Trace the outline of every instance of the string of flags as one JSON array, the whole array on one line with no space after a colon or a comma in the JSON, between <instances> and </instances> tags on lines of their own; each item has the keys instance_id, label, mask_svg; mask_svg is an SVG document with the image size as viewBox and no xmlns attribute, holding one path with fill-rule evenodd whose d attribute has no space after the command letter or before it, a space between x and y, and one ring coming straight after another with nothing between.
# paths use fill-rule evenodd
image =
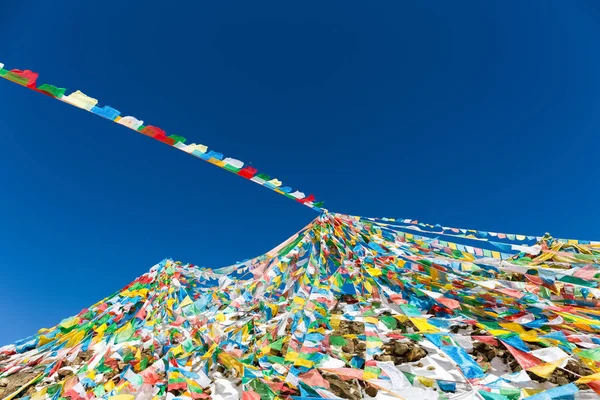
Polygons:
<instances>
[{"instance_id":1,"label":"string of flags","mask_svg":"<svg viewBox=\"0 0 600 400\"><path fill-rule=\"evenodd\" d=\"M313 194L308 195L284 185L282 181L260 172L254 167L234 158L228 157L217 151L209 149L205 144L188 143L185 137L175 134L169 134L161 128L147 124L142 120L132 116L122 116L120 111L106 105L100 107L98 100L85 94L79 90L67 94L67 89L48 84L37 84L39 74L30 70L4 69L4 64L0 63L0 77L17 84L84 110L109 120L166 144L249 180L319 212L322 212L323 202L316 201Z\"/></svg>"},{"instance_id":2,"label":"string of flags","mask_svg":"<svg viewBox=\"0 0 600 400\"><path fill-rule=\"evenodd\" d=\"M600 249L596 243L560 241L546 234L531 244L521 237L498 234L490 236L507 247L498 257L476 250L491 246L482 233L448 231L456 236L440 235L442 227L405 220L366 218L325 212L296 234L267 253L227 267L210 269L166 259L124 288L53 327L42 329L32 336L0 348L0 397L7 399L114 399L119 400L170 399L270 400L281 399L407 399L490 400L597 399L600 395Z\"/></svg>"}]
</instances>

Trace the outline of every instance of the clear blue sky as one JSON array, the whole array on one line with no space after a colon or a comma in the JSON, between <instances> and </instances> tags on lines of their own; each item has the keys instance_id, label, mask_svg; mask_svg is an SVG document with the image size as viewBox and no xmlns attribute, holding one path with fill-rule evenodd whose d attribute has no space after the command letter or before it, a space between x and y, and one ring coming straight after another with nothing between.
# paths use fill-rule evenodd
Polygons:
<instances>
[{"instance_id":1,"label":"clear blue sky","mask_svg":"<svg viewBox=\"0 0 600 400\"><path fill-rule=\"evenodd\" d=\"M187 2L187 6L149 0L89 2L6 2L0 14L0 61L12 68L27 68L42 72L39 82L81 90L124 112L254 165L297 189L314 193L330 210L366 216L408 217L448 225L509 232L600 239L598 177L600 65L600 7L596 1L464 2L377 2L364 8L352 2L278 2ZM0 345L34 333L40 327L49 326L118 289L167 256L214 268L265 252L304 226L317 214L263 188L112 123L1 80L0 133Z\"/></svg>"}]
</instances>

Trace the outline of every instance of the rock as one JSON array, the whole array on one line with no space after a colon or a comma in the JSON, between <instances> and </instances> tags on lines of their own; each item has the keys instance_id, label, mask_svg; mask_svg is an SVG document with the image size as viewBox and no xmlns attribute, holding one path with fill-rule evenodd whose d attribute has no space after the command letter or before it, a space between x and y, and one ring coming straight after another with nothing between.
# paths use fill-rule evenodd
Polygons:
<instances>
[{"instance_id":1,"label":"rock","mask_svg":"<svg viewBox=\"0 0 600 400\"><path fill-rule=\"evenodd\" d=\"M570 367L568 369L576 374L581 375L585 375L585 372L583 372L579 365L574 363L569 365L566 367Z\"/></svg>"},{"instance_id":2,"label":"rock","mask_svg":"<svg viewBox=\"0 0 600 400\"><path fill-rule=\"evenodd\" d=\"M359 351L365 351L366 349L366 343L364 342L359 342L356 347L358 350Z\"/></svg>"},{"instance_id":3,"label":"rock","mask_svg":"<svg viewBox=\"0 0 600 400\"><path fill-rule=\"evenodd\" d=\"M413 362L419 360L427 355L427 354L420 346L416 345L415 344L410 350L406 356L408 362Z\"/></svg>"},{"instance_id":4,"label":"rock","mask_svg":"<svg viewBox=\"0 0 600 400\"><path fill-rule=\"evenodd\" d=\"M393 353L393 346L389 344L382 346L383 353L387 355L392 355Z\"/></svg>"},{"instance_id":5,"label":"rock","mask_svg":"<svg viewBox=\"0 0 600 400\"><path fill-rule=\"evenodd\" d=\"M71 375L73 375L73 373L71 370L65 369L61 369L58 371L58 375L60 379L63 379Z\"/></svg>"},{"instance_id":6,"label":"rock","mask_svg":"<svg viewBox=\"0 0 600 400\"><path fill-rule=\"evenodd\" d=\"M522 370L522 368L518 363L516 360L512 359L508 364L508 366L511 370L513 372L517 372Z\"/></svg>"},{"instance_id":7,"label":"rock","mask_svg":"<svg viewBox=\"0 0 600 400\"><path fill-rule=\"evenodd\" d=\"M393 357L390 355L380 355L379 357L379 361L393 361Z\"/></svg>"},{"instance_id":8,"label":"rock","mask_svg":"<svg viewBox=\"0 0 600 400\"><path fill-rule=\"evenodd\" d=\"M409 347L406 343L396 342L394 344L394 354L398 356L402 356L409 352L410 348Z\"/></svg>"},{"instance_id":9,"label":"rock","mask_svg":"<svg viewBox=\"0 0 600 400\"><path fill-rule=\"evenodd\" d=\"M87 351L83 351L79 353L77 357L79 361L80 362L84 362L90 359L94 354L94 352L89 350Z\"/></svg>"},{"instance_id":10,"label":"rock","mask_svg":"<svg viewBox=\"0 0 600 400\"><path fill-rule=\"evenodd\" d=\"M167 391L175 396L173 397L179 397L184 391L184 389L172 389Z\"/></svg>"},{"instance_id":11,"label":"rock","mask_svg":"<svg viewBox=\"0 0 600 400\"><path fill-rule=\"evenodd\" d=\"M566 378L562 376L561 376L556 379L557 384L563 386L561 385L565 385L569 384L569 380Z\"/></svg>"},{"instance_id":12,"label":"rock","mask_svg":"<svg viewBox=\"0 0 600 400\"><path fill-rule=\"evenodd\" d=\"M358 387L350 381L344 381L336 375L328 373L324 373L323 376L330 384L330 390L337 395L344 399L356 400L360 400L362 396L360 391Z\"/></svg>"},{"instance_id":13,"label":"rock","mask_svg":"<svg viewBox=\"0 0 600 400\"><path fill-rule=\"evenodd\" d=\"M341 320L337 332L341 333L342 335L349 334L364 334L364 324L354 321Z\"/></svg>"},{"instance_id":14,"label":"rock","mask_svg":"<svg viewBox=\"0 0 600 400\"><path fill-rule=\"evenodd\" d=\"M569 360L567 365L566 365L565 369L581 376L585 376L594 374L594 371L593 371L583 364L582 365L579 361L573 360Z\"/></svg>"},{"instance_id":15,"label":"rock","mask_svg":"<svg viewBox=\"0 0 600 400\"><path fill-rule=\"evenodd\" d=\"M3 398L17 390L34 378L39 372L18 372L13 374L6 378L0 380L4 384L0 384L0 398Z\"/></svg>"},{"instance_id":16,"label":"rock","mask_svg":"<svg viewBox=\"0 0 600 400\"><path fill-rule=\"evenodd\" d=\"M369 386L365 389L365 393L371 397L373 397L377 396L378 392L378 389L372 386Z\"/></svg>"},{"instance_id":17,"label":"rock","mask_svg":"<svg viewBox=\"0 0 600 400\"><path fill-rule=\"evenodd\" d=\"M346 353L354 353L354 346L353 342L349 341L347 344L342 347L342 351Z\"/></svg>"}]
</instances>

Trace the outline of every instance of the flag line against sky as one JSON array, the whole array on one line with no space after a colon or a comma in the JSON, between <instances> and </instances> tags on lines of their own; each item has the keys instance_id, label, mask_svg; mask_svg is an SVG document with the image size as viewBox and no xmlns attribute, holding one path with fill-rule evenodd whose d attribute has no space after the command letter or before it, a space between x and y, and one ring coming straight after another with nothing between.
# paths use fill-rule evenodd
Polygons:
<instances>
[{"instance_id":1,"label":"flag line against sky","mask_svg":"<svg viewBox=\"0 0 600 400\"><path fill-rule=\"evenodd\" d=\"M281 181L263 173L259 173L257 169L249 165L244 166L244 162L230 157L226 157L221 153L213 150L209 150L207 146L202 144L186 144L186 138L175 134L168 135L163 129L150 125L144 125L144 121L131 116L121 116L119 111L109 106L98 107L99 101L77 90L65 96L66 89L47 84L36 86L39 74L30 70L4 69L4 64L0 62L0 76L5 79L87 111L112 121L190 154L205 161L250 180L298 202L316 211L322 211L323 202L316 202L313 194L306 195L302 192L283 185Z\"/></svg>"}]
</instances>

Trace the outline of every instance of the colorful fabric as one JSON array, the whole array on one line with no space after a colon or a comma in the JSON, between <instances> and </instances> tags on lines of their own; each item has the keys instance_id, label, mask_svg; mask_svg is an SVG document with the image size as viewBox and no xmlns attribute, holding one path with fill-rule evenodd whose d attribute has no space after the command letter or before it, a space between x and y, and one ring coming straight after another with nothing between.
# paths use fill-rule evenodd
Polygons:
<instances>
[{"instance_id":1,"label":"colorful fabric","mask_svg":"<svg viewBox=\"0 0 600 400\"><path fill-rule=\"evenodd\" d=\"M594 398L600 385L600 322L598 281L600 250L594 245L562 243L547 235L536 243L536 255L518 252L499 259L475 252L488 244L478 239L441 240L438 233L411 232L403 222L324 213L300 232L264 255L216 271L170 260L163 261L123 289L53 327L0 349L0 377L25 383L17 395L34 399L139 397L144 398L321 398L421 398L425 399L480 398ZM595 277L583 283L563 280L583 273ZM509 246L520 239L502 238Z\"/></svg>"},{"instance_id":2,"label":"colorful fabric","mask_svg":"<svg viewBox=\"0 0 600 400\"><path fill-rule=\"evenodd\" d=\"M213 270L168 259L163 261L122 289L51 328L43 328L30 337L0 348L0 398L37 400L82 399L294 399L368 398L383 399L592 399L600 395L600 242L491 232L426 224L411 219L365 218L327 212L311 195L307 196L241 162L199 144L186 144L186 139L122 113L77 90L65 96L66 89L37 84L38 74L27 70L5 70L0 63L1 77L111 120L255 182L322 213L305 228L269 252L237 264Z\"/></svg>"}]
</instances>

